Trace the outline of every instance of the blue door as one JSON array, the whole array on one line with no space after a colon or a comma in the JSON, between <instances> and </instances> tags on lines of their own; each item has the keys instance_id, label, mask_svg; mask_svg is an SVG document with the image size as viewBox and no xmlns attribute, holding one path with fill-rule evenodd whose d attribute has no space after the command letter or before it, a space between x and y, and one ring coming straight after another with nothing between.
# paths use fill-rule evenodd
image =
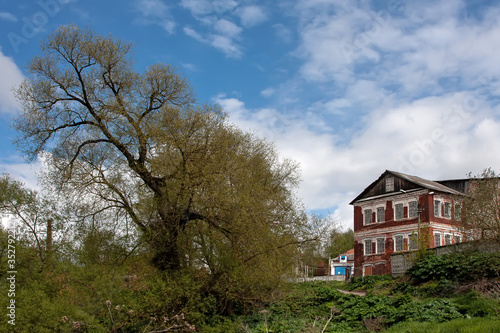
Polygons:
<instances>
[{"instance_id":1,"label":"blue door","mask_svg":"<svg viewBox=\"0 0 500 333\"><path fill-rule=\"evenodd\" d=\"M335 275L345 275L345 267L335 267Z\"/></svg>"}]
</instances>

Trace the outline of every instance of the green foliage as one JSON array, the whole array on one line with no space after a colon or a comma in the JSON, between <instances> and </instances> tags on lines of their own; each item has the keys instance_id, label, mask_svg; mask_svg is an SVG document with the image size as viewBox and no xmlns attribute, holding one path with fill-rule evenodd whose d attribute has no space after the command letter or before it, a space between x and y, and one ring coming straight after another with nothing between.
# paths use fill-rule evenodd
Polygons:
<instances>
[{"instance_id":1,"label":"green foliage","mask_svg":"<svg viewBox=\"0 0 500 333\"><path fill-rule=\"evenodd\" d=\"M453 299L453 302L459 306L459 311L464 314L471 317L491 317L498 316L498 311L500 308L500 299L488 298L482 297L479 293L472 291L469 292L464 294L459 295Z\"/></svg>"},{"instance_id":2,"label":"green foliage","mask_svg":"<svg viewBox=\"0 0 500 333\"><path fill-rule=\"evenodd\" d=\"M393 278L389 275L369 275L371 276L360 277L356 277L352 278L348 285L348 290L364 289L368 291L374 289L377 285L382 284L393 281Z\"/></svg>"},{"instance_id":3,"label":"green foliage","mask_svg":"<svg viewBox=\"0 0 500 333\"><path fill-rule=\"evenodd\" d=\"M354 246L354 234L353 230L349 229L344 232L334 229L331 233L326 246L325 255L329 255L333 258L353 248Z\"/></svg>"},{"instance_id":4,"label":"green foliage","mask_svg":"<svg viewBox=\"0 0 500 333\"><path fill-rule=\"evenodd\" d=\"M413 267L409 269L407 273L411 278L414 283L421 283L433 280L437 281L443 279L451 281L472 281L479 278L494 278L499 276L500 272L500 253L467 252L469 253L448 254L439 256L435 255L430 255L415 263Z\"/></svg>"},{"instance_id":5,"label":"green foliage","mask_svg":"<svg viewBox=\"0 0 500 333\"><path fill-rule=\"evenodd\" d=\"M474 333L497 332L500 325L500 319L496 318L487 319L479 318L474 318L470 319L457 319L442 323L436 324L437 323L417 322L404 322L393 326L384 332L389 333L411 333L415 332L422 333Z\"/></svg>"}]
</instances>

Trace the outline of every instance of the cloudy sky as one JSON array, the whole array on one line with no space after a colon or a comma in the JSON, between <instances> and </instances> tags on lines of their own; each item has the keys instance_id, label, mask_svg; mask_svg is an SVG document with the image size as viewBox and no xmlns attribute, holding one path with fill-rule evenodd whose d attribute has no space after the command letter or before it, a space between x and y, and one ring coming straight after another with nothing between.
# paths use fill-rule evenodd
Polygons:
<instances>
[{"instance_id":1,"label":"cloudy sky","mask_svg":"<svg viewBox=\"0 0 500 333\"><path fill-rule=\"evenodd\" d=\"M135 43L136 69L141 70L151 63L166 62L175 65L189 77L200 99L220 103L236 125L274 141L281 155L298 161L302 169L302 184L298 193L309 210L325 215L330 214L345 227L352 227L352 208L347 204L387 169L431 179L464 178L470 172L476 174L486 167L500 170L500 155L496 152L500 144L500 5L492 1L470 0L419 1L281 0L269 1L247 0L57 0L23 1L0 0L0 170L34 184L33 168L26 164L11 143L16 134L8 126L19 110L10 88L23 80L25 63L38 52L39 42L60 25L73 23Z\"/></svg>"}]
</instances>

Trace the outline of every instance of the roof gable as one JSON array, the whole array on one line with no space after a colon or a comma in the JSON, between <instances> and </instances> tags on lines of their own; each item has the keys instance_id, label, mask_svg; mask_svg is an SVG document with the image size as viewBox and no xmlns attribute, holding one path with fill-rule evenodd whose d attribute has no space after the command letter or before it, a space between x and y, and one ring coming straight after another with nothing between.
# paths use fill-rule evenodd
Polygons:
<instances>
[{"instance_id":1,"label":"roof gable","mask_svg":"<svg viewBox=\"0 0 500 333\"><path fill-rule=\"evenodd\" d=\"M361 200L383 195L389 195L392 193L397 193L403 191L425 189L457 195L461 195L462 193L458 191L437 182L421 178L420 177L407 175L399 172L386 170L379 178L372 183L360 194L352 201L350 203L351 205Z\"/></svg>"}]
</instances>

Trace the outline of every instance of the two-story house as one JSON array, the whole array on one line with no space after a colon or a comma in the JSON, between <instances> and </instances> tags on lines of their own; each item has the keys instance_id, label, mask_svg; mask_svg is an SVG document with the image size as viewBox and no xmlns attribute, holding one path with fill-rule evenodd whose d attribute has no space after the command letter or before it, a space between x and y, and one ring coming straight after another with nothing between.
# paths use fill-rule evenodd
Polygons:
<instances>
[{"instance_id":1,"label":"two-story house","mask_svg":"<svg viewBox=\"0 0 500 333\"><path fill-rule=\"evenodd\" d=\"M424 246L429 248L461 242L463 237L458 228L458 222L460 218L460 199L467 191L468 179L441 181L432 181L393 171L386 171L350 203L354 208L354 276L391 274L391 254L402 251L415 250Z\"/></svg>"}]
</instances>

